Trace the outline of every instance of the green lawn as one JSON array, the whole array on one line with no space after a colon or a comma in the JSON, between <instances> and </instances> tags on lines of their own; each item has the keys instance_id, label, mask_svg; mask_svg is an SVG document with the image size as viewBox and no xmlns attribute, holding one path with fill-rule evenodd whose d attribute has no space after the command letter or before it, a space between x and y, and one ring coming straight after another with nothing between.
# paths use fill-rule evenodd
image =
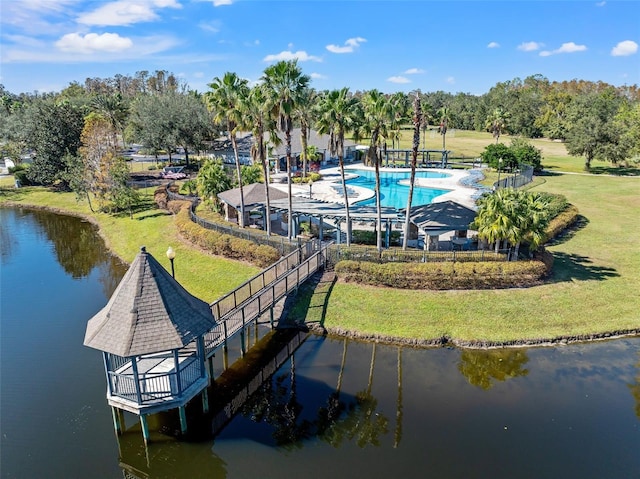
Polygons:
<instances>
[{"instance_id":1,"label":"green lawn","mask_svg":"<svg viewBox=\"0 0 640 479\"><path fill-rule=\"evenodd\" d=\"M584 225L560 242L549 247L556 259L553 279L545 285L526 289L475 291L413 291L370 287L338 282L330 288L324 285L300 295L292 314L308 321L322 321L325 327L336 330L357 331L364 334L421 339L446 337L470 341L511 341L521 339L551 339L559 336L586 335L640 328L640 221L640 181L637 170L630 170L627 176L559 174L554 171L582 172L583 159L567 157L563 144L536 139L537 146L546 145L544 164L553 172L536 178L531 190L561 193L577 206L584 217ZM10 201L43 206L95 217L111 251L130 262L142 245L169 269L164 253L169 245L177 250L176 277L189 291L206 301L211 301L243 282L259 270L251 265L206 254L186 244L179 238L171 215L154 209L135 214L133 219L91 213L85 203L77 204L72 194L50 192L40 188L14 189L11 176L0 180L0 203ZM473 132L456 132L447 142L447 147L455 150L456 146L473 156L493 140L489 134Z\"/></svg>"},{"instance_id":2,"label":"green lawn","mask_svg":"<svg viewBox=\"0 0 640 479\"><path fill-rule=\"evenodd\" d=\"M556 259L553 278L548 284L526 289L475 291L412 291L370 287L338 282L332 288L328 304L322 308L325 297L322 290L309 297L303 297L302 302L313 307L296 310L296 314L305 316L308 321L324 321L324 326L330 329L353 330L366 334L412 338L438 338L442 336L470 341L511 341L521 339L548 339L560 336L582 335L640 328L640 239L638 235L638 214L640 210L640 179L634 178L573 175L546 176L533 190L564 193L586 219L584 227L578 230L564 241L549 247Z\"/></svg>"}]
</instances>

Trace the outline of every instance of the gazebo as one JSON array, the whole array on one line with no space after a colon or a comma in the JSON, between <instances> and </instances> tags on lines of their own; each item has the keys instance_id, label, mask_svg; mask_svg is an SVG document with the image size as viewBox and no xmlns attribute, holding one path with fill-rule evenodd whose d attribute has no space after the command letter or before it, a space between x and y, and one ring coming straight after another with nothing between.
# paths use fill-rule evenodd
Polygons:
<instances>
[{"instance_id":1,"label":"gazebo","mask_svg":"<svg viewBox=\"0 0 640 479\"><path fill-rule=\"evenodd\" d=\"M250 214L251 210L260 207L263 218L267 216L263 206L266 204L265 185L262 183L254 183L252 184L243 186L245 224L249 224ZM229 221L239 218L239 213L241 200L240 197L240 188L234 188L217 194L220 201L224 204L225 212L225 220ZM269 186L269 195L270 201L288 198L288 194L276 188Z\"/></svg>"},{"instance_id":2,"label":"gazebo","mask_svg":"<svg viewBox=\"0 0 640 479\"><path fill-rule=\"evenodd\" d=\"M185 405L199 393L203 392L203 405L207 405L206 389L209 381L205 366L204 334L217 326L208 303L190 295L143 246L105 307L88 321L83 345L102 351L107 381L107 400L113 411L114 423L117 433L123 429L122 409L139 415L145 441L149 438L146 415L175 408L179 409L182 432L186 434L186 420Z\"/></svg>"},{"instance_id":3,"label":"gazebo","mask_svg":"<svg viewBox=\"0 0 640 479\"><path fill-rule=\"evenodd\" d=\"M426 238L424 245L426 250L433 250L438 249L438 239L440 235L450 231L456 231L456 237L463 238L467 238L467 232L476 215L476 211L458 203L450 201L438 202L425 205L417 206L411 208L410 221L416 228L424 233Z\"/></svg>"}]
</instances>

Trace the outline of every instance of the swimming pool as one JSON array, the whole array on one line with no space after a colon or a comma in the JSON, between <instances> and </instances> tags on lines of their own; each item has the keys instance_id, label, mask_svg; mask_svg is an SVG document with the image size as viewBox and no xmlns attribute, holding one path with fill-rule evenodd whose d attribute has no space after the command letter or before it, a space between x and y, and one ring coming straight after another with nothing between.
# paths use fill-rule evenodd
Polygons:
<instances>
[{"instance_id":1,"label":"swimming pool","mask_svg":"<svg viewBox=\"0 0 640 479\"><path fill-rule=\"evenodd\" d=\"M400 180L410 180L410 172L394 172L380 171L381 206L402 209L406 209L408 198L409 186L399 184ZM416 185L414 189L412 201L412 206L430 204L436 197L449 192L450 190L420 187ZM360 175L356 178L347 180L347 185L363 187L375 191L375 172L371 170L350 170L348 171ZM446 173L427 171L416 172L416 178L445 178L451 176ZM358 205L375 205L375 197L355 203Z\"/></svg>"}]
</instances>

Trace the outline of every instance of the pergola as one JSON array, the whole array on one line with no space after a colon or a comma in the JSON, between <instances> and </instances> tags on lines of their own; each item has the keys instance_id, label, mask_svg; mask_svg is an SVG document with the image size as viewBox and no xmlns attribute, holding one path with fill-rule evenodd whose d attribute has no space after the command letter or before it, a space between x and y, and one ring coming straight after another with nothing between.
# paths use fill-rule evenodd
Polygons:
<instances>
[{"instance_id":1,"label":"pergola","mask_svg":"<svg viewBox=\"0 0 640 479\"><path fill-rule=\"evenodd\" d=\"M294 213L294 225L297 234L299 227L299 221L301 216L318 218L321 239L323 237L324 221L329 220L333 223L337 230L336 241L340 243L340 233L341 223L346 221L346 213L344 205L309 198L294 196L292 199L292 205ZM356 221L372 223L378 220L377 211L375 207L369 206L350 205L349 210L351 222ZM395 208L387 207L381 208L381 217L386 229L387 245L390 238L392 224L401 220L402 216ZM275 210L282 213L288 212L288 199L271 201L270 206Z\"/></svg>"}]
</instances>

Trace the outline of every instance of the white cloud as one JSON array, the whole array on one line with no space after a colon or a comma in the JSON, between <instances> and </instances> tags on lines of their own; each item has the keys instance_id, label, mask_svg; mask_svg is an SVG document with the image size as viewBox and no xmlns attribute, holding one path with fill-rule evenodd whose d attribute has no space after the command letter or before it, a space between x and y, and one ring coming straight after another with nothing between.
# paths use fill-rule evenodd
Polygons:
<instances>
[{"instance_id":1,"label":"white cloud","mask_svg":"<svg viewBox=\"0 0 640 479\"><path fill-rule=\"evenodd\" d=\"M602 2L597 2L595 5L598 7L602 7L606 5L606 1L600 1Z\"/></svg>"},{"instance_id":2,"label":"white cloud","mask_svg":"<svg viewBox=\"0 0 640 479\"><path fill-rule=\"evenodd\" d=\"M326 49L331 52L336 54L351 53L362 43L366 42L367 40L361 37L351 38L346 40L344 46L340 46L332 44L326 46Z\"/></svg>"},{"instance_id":3,"label":"white cloud","mask_svg":"<svg viewBox=\"0 0 640 479\"><path fill-rule=\"evenodd\" d=\"M530 42L525 42L519 45L517 48L522 51L535 51L541 48L544 44L532 41Z\"/></svg>"},{"instance_id":4,"label":"white cloud","mask_svg":"<svg viewBox=\"0 0 640 479\"><path fill-rule=\"evenodd\" d=\"M96 52L117 52L129 49L133 46L132 40L114 33L106 33L99 35L94 33L90 33L83 36L77 33L71 33L64 36L59 40L55 44L57 48L64 52L88 54Z\"/></svg>"},{"instance_id":5,"label":"white cloud","mask_svg":"<svg viewBox=\"0 0 640 479\"><path fill-rule=\"evenodd\" d=\"M449 84L455 84L456 82L454 77L450 76L446 78L446 82Z\"/></svg>"},{"instance_id":6,"label":"white cloud","mask_svg":"<svg viewBox=\"0 0 640 479\"><path fill-rule=\"evenodd\" d=\"M212 33L218 33L220 30L221 23L219 21L213 20L211 21L206 22L204 21L199 23L198 26L201 30L206 31Z\"/></svg>"},{"instance_id":7,"label":"white cloud","mask_svg":"<svg viewBox=\"0 0 640 479\"><path fill-rule=\"evenodd\" d=\"M411 82L408 78L401 76L392 76L387 79L388 82L399 84L406 84Z\"/></svg>"},{"instance_id":8,"label":"white cloud","mask_svg":"<svg viewBox=\"0 0 640 479\"><path fill-rule=\"evenodd\" d=\"M65 49L44 43L40 49L12 47L2 49L2 63L82 63L86 62L109 63L116 61L139 61L143 58L163 52L175 47L179 42L176 38L169 36L156 36L133 38L120 38L126 42L131 41L132 47L119 50L113 49L119 42L111 42L110 49L106 49L109 38L102 35L101 41L90 41L78 34L70 34L58 40ZM174 57L162 57L163 64L194 63L200 63L210 61L221 61L223 57L197 55L192 58L182 55ZM72 49L82 47L86 49L94 48L79 56L78 51Z\"/></svg>"},{"instance_id":9,"label":"white cloud","mask_svg":"<svg viewBox=\"0 0 640 479\"><path fill-rule=\"evenodd\" d=\"M213 4L215 8L216 7L226 5L230 5L233 3L232 0L213 0Z\"/></svg>"},{"instance_id":10,"label":"white cloud","mask_svg":"<svg viewBox=\"0 0 640 479\"><path fill-rule=\"evenodd\" d=\"M136 23L154 21L160 17L156 14L156 9L167 8L182 8L181 5L174 0L142 0L130 1L120 0L114 2L108 3L89 13L84 14L78 17L77 22L83 24L88 25L111 26L131 25Z\"/></svg>"},{"instance_id":11,"label":"white cloud","mask_svg":"<svg viewBox=\"0 0 640 479\"><path fill-rule=\"evenodd\" d=\"M426 72L422 69L416 68L410 68L403 73L408 75L417 74L421 74Z\"/></svg>"},{"instance_id":12,"label":"white cloud","mask_svg":"<svg viewBox=\"0 0 640 479\"><path fill-rule=\"evenodd\" d=\"M541 51L539 55L544 57L553 55L557 54L568 53L573 53L577 52L586 51L587 47L584 45L578 45L573 42L568 42L562 44L560 48L550 51Z\"/></svg>"},{"instance_id":13,"label":"white cloud","mask_svg":"<svg viewBox=\"0 0 640 479\"><path fill-rule=\"evenodd\" d=\"M500 46L501 45L497 42L490 42L487 46L487 48L499 48Z\"/></svg>"},{"instance_id":14,"label":"white cloud","mask_svg":"<svg viewBox=\"0 0 640 479\"><path fill-rule=\"evenodd\" d=\"M611 53L612 56L628 56L637 53L638 49L638 45L636 42L629 40L619 42L612 50Z\"/></svg>"},{"instance_id":15,"label":"white cloud","mask_svg":"<svg viewBox=\"0 0 640 479\"><path fill-rule=\"evenodd\" d=\"M319 57L310 55L304 51L298 51L294 52L288 51L279 52L281 53L268 55L262 60L266 62L280 61L282 60L287 61L296 59L301 62L307 61L311 61L322 62L322 59Z\"/></svg>"}]
</instances>

